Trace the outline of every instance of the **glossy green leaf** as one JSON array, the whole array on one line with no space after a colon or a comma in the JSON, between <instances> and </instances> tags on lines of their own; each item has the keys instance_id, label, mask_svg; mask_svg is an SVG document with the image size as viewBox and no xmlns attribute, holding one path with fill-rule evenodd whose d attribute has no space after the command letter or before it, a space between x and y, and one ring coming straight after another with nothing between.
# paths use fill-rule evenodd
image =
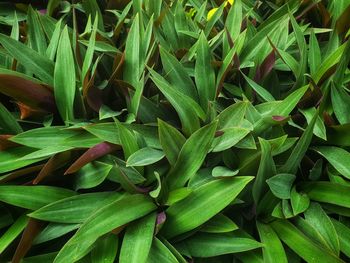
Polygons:
<instances>
[{"instance_id":1,"label":"glossy green leaf","mask_svg":"<svg viewBox=\"0 0 350 263\"><path fill-rule=\"evenodd\" d=\"M212 171L212 176L215 177L219 177L217 178L224 177L231 177L237 175L239 172L239 170L231 170L226 167L222 166L216 166Z\"/></svg>"},{"instance_id":2,"label":"glossy green leaf","mask_svg":"<svg viewBox=\"0 0 350 263\"><path fill-rule=\"evenodd\" d=\"M315 182L310 182L301 184L301 189L306 192L310 199L315 201L328 203L344 207L350 208L350 198L347 193L350 191L350 187L336 183L329 182L323 181L319 181Z\"/></svg>"},{"instance_id":3,"label":"glossy green leaf","mask_svg":"<svg viewBox=\"0 0 350 263\"><path fill-rule=\"evenodd\" d=\"M152 211L157 207L146 197L142 195L131 195L115 201L102 207L88 218L79 229L76 233L63 247L55 259L55 263L71 261L76 261L83 257L88 252L90 247L95 243L98 238L116 228L141 217L144 216ZM114 212L118 210L118 214Z\"/></svg>"},{"instance_id":4,"label":"glossy green leaf","mask_svg":"<svg viewBox=\"0 0 350 263\"><path fill-rule=\"evenodd\" d=\"M30 217L45 221L61 223L82 223L94 213L101 207L105 205L109 204L121 198L121 195L118 193L106 192L98 192L94 193L82 194L67 198L62 199L56 202L51 203L29 214Z\"/></svg>"},{"instance_id":5,"label":"glossy green leaf","mask_svg":"<svg viewBox=\"0 0 350 263\"><path fill-rule=\"evenodd\" d=\"M315 203L311 203L309 207L305 212L304 214L305 218L306 221L316 229L325 240L325 242L329 248L333 251L334 254L339 255L340 251L339 239L337 233L333 224L331 220L319 204Z\"/></svg>"},{"instance_id":6,"label":"glossy green leaf","mask_svg":"<svg viewBox=\"0 0 350 263\"><path fill-rule=\"evenodd\" d=\"M197 46L197 58L195 68L195 79L198 92L199 98L200 103L203 109L206 111L208 106L209 101L213 101L215 97L216 92L215 87L215 74L214 70L211 65L211 61L212 61L210 49L208 42L203 32L202 32L199 38Z\"/></svg>"},{"instance_id":7,"label":"glossy green leaf","mask_svg":"<svg viewBox=\"0 0 350 263\"><path fill-rule=\"evenodd\" d=\"M163 152L149 147L145 147L135 152L131 155L129 157L127 161L127 166L144 166L149 165L155 163L159 161L165 156Z\"/></svg>"},{"instance_id":8,"label":"glossy green leaf","mask_svg":"<svg viewBox=\"0 0 350 263\"><path fill-rule=\"evenodd\" d=\"M25 45L5 35L0 34L0 43L10 54L12 56L29 70L38 76L41 80L50 85L53 85L54 65L52 61L44 56L39 54L39 53Z\"/></svg>"},{"instance_id":9,"label":"glossy green leaf","mask_svg":"<svg viewBox=\"0 0 350 263\"><path fill-rule=\"evenodd\" d=\"M177 112L181 121L183 132L188 136L194 132L199 129L200 125L199 120L199 116L202 120L205 115L203 111L197 103L192 99L179 91L173 87L160 75L151 69L149 69L151 73L151 78L152 80L160 90L173 106ZM177 99L181 97L181 101Z\"/></svg>"},{"instance_id":10,"label":"glossy green leaf","mask_svg":"<svg viewBox=\"0 0 350 263\"><path fill-rule=\"evenodd\" d=\"M5 185L0 185L0 201L16 206L24 208L31 210L35 210L53 202L75 195L75 192L67 189L49 186L27 186Z\"/></svg>"},{"instance_id":11,"label":"glossy green leaf","mask_svg":"<svg viewBox=\"0 0 350 263\"><path fill-rule=\"evenodd\" d=\"M117 255L118 249L118 245L119 241L118 236L112 233L110 233L98 239L94 247L91 252L91 262L94 263L112 263L114 262Z\"/></svg>"},{"instance_id":12,"label":"glossy green leaf","mask_svg":"<svg viewBox=\"0 0 350 263\"><path fill-rule=\"evenodd\" d=\"M280 240L274 230L267 224L257 222L257 228L259 233L260 239L263 245L262 249L263 253L264 262L274 262L277 258L279 262L283 263L287 263L288 259L283 246Z\"/></svg>"},{"instance_id":13,"label":"glossy green leaf","mask_svg":"<svg viewBox=\"0 0 350 263\"><path fill-rule=\"evenodd\" d=\"M184 241L184 246L191 256L196 257L205 257L203 258L233 253L237 253L255 249L259 248L263 245L252 239L245 238L235 237L235 235L230 233L224 234L207 234L199 233L194 236L189 238Z\"/></svg>"},{"instance_id":14,"label":"glossy green leaf","mask_svg":"<svg viewBox=\"0 0 350 263\"><path fill-rule=\"evenodd\" d=\"M152 244L147 261L149 263L156 263L160 262L169 263L178 263L178 261L174 255L171 252L160 240L155 237L152 243Z\"/></svg>"},{"instance_id":15,"label":"glossy green leaf","mask_svg":"<svg viewBox=\"0 0 350 263\"><path fill-rule=\"evenodd\" d=\"M167 182L170 189L175 189L184 186L187 181L193 176L201 166L208 152L216 130L217 122L213 122L205 126L200 129L191 135L182 147L176 162L174 166L167 176Z\"/></svg>"},{"instance_id":16,"label":"glossy green leaf","mask_svg":"<svg viewBox=\"0 0 350 263\"><path fill-rule=\"evenodd\" d=\"M156 220L156 213L151 213L151 214L131 224L127 227L126 232L124 236L120 254L119 263L142 263L147 262L148 255L151 248L155 226Z\"/></svg>"},{"instance_id":17,"label":"glossy green leaf","mask_svg":"<svg viewBox=\"0 0 350 263\"><path fill-rule=\"evenodd\" d=\"M275 196L281 199L289 199L293 183L296 177L295 175L291 174L278 174L266 180L266 182L270 188L270 189Z\"/></svg>"},{"instance_id":18,"label":"glossy green leaf","mask_svg":"<svg viewBox=\"0 0 350 263\"><path fill-rule=\"evenodd\" d=\"M287 221L277 220L273 222L272 221L271 225L281 240L293 250L297 254L307 262L320 262L324 263L331 262L344 262L333 254L322 248L316 244L310 239L306 236L292 224Z\"/></svg>"},{"instance_id":19,"label":"glossy green leaf","mask_svg":"<svg viewBox=\"0 0 350 263\"><path fill-rule=\"evenodd\" d=\"M28 217L27 217L24 215L22 215L13 223L11 227L7 229L7 230L0 238L0 253L2 253L20 234L25 228L28 222Z\"/></svg>"},{"instance_id":20,"label":"glossy green leaf","mask_svg":"<svg viewBox=\"0 0 350 263\"><path fill-rule=\"evenodd\" d=\"M159 139L163 149L164 153L171 165L175 164L182 147L186 140L186 139L177 129L163 121L159 119L158 118L159 135Z\"/></svg>"},{"instance_id":21,"label":"glossy green leaf","mask_svg":"<svg viewBox=\"0 0 350 263\"><path fill-rule=\"evenodd\" d=\"M231 232L238 229L238 227L230 218L226 216L221 213L218 214L212 218L206 223L204 225L200 230L201 232L210 233L222 233Z\"/></svg>"},{"instance_id":22,"label":"glossy green leaf","mask_svg":"<svg viewBox=\"0 0 350 263\"><path fill-rule=\"evenodd\" d=\"M170 238L194 229L207 221L218 213L233 201L236 197L253 178L251 177L235 177L231 179L221 179L210 182L199 187L193 190L194 191L185 198L171 206L166 210L167 220L162 230L163 236Z\"/></svg>"},{"instance_id":23,"label":"glossy green leaf","mask_svg":"<svg viewBox=\"0 0 350 263\"><path fill-rule=\"evenodd\" d=\"M350 153L344 149L332 146L317 146L319 147L314 147L313 149L327 159L327 160L340 174L349 179L350 179L350 165L349 167L350 159Z\"/></svg>"},{"instance_id":24,"label":"glossy green leaf","mask_svg":"<svg viewBox=\"0 0 350 263\"><path fill-rule=\"evenodd\" d=\"M55 68L54 73L54 92L57 106L60 114L63 120L67 122L74 120L74 101L76 89L76 83L75 66L74 59L67 27L65 27L62 32L58 46L57 51Z\"/></svg>"}]
</instances>

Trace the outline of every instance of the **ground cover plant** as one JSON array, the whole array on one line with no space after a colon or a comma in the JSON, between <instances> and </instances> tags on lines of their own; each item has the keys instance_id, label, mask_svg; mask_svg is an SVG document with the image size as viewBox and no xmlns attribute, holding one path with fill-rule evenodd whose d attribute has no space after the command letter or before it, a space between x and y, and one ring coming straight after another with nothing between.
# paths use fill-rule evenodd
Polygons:
<instances>
[{"instance_id":1,"label":"ground cover plant","mask_svg":"<svg viewBox=\"0 0 350 263\"><path fill-rule=\"evenodd\" d=\"M350 74L349 70L350 48L350 0L313 1L197 0L101 0L51 1L14 1L0 4L0 262L88 262L155 263L300 262L335 263L350 261Z\"/></svg>"}]
</instances>

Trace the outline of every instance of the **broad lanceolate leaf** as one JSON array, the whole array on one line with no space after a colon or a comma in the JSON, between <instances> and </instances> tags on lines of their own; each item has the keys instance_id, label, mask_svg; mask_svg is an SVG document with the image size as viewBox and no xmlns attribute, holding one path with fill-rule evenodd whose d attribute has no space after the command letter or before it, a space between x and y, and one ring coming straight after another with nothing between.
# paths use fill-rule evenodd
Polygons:
<instances>
[{"instance_id":1,"label":"broad lanceolate leaf","mask_svg":"<svg viewBox=\"0 0 350 263\"><path fill-rule=\"evenodd\" d=\"M0 186L0 201L16 206L32 210L38 209L46 205L59 200L75 195L75 192L62 188L55 187L49 186L20 186L8 185Z\"/></svg>"},{"instance_id":2,"label":"broad lanceolate leaf","mask_svg":"<svg viewBox=\"0 0 350 263\"><path fill-rule=\"evenodd\" d=\"M272 156L271 147L269 143L265 140L261 138L259 138L260 145L261 149L261 157L257 175L254 182L252 190L253 197L256 204L260 201L261 196L266 192L267 188L266 180L271 177L275 175L276 171L275 165Z\"/></svg>"},{"instance_id":3,"label":"broad lanceolate leaf","mask_svg":"<svg viewBox=\"0 0 350 263\"><path fill-rule=\"evenodd\" d=\"M0 34L0 43L9 53L12 56L20 63L36 75L43 81L51 86L53 85L54 65L52 61L44 56L39 54L39 53L18 41L15 40L5 35Z\"/></svg>"},{"instance_id":4,"label":"broad lanceolate leaf","mask_svg":"<svg viewBox=\"0 0 350 263\"><path fill-rule=\"evenodd\" d=\"M334 226L337 232L337 234L339 238L340 250L348 257L350 257L350 228L337 220L333 219L331 219Z\"/></svg>"},{"instance_id":5,"label":"broad lanceolate leaf","mask_svg":"<svg viewBox=\"0 0 350 263\"><path fill-rule=\"evenodd\" d=\"M200 125L199 118L204 119L205 115L203 111L197 103L192 99L184 94L183 94L170 85L163 77L153 70L149 69L151 73L151 79L156 85L159 89L170 102L177 112L181 121L183 132L188 136L194 132L199 129ZM178 99L181 98L181 100Z\"/></svg>"},{"instance_id":6,"label":"broad lanceolate leaf","mask_svg":"<svg viewBox=\"0 0 350 263\"><path fill-rule=\"evenodd\" d=\"M98 238L114 229L141 217L153 211L156 207L152 202L152 201L145 196L136 194L136 195L127 196L110 204L104 206L89 217L76 233L63 247L55 259L55 263L75 262L87 254L91 246L95 243Z\"/></svg>"},{"instance_id":7,"label":"broad lanceolate leaf","mask_svg":"<svg viewBox=\"0 0 350 263\"><path fill-rule=\"evenodd\" d=\"M13 223L11 227L9 227L5 233L0 237L0 254L12 243L25 228L28 222L28 217L27 217L24 215L22 215Z\"/></svg>"},{"instance_id":8,"label":"broad lanceolate leaf","mask_svg":"<svg viewBox=\"0 0 350 263\"><path fill-rule=\"evenodd\" d=\"M163 121L159 119L158 118L158 123L159 139L163 149L165 155L171 165L175 164L178 157L181 149L186 140L186 138L175 128Z\"/></svg>"},{"instance_id":9,"label":"broad lanceolate leaf","mask_svg":"<svg viewBox=\"0 0 350 263\"><path fill-rule=\"evenodd\" d=\"M228 179L221 179L212 181L197 188L184 199L169 207L166 211L167 219L163 228L162 227L162 232L165 237L170 238L194 229L207 221L218 213L232 202L236 197L253 178L247 176L245 177L236 177Z\"/></svg>"},{"instance_id":10,"label":"broad lanceolate leaf","mask_svg":"<svg viewBox=\"0 0 350 263\"><path fill-rule=\"evenodd\" d=\"M182 244L186 250L191 256L204 258L217 256L226 254L237 253L255 249L259 248L263 246L262 244L252 239L247 238L235 237L234 233L216 234L199 233L185 240Z\"/></svg>"},{"instance_id":11,"label":"broad lanceolate leaf","mask_svg":"<svg viewBox=\"0 0 350 263\"><path fill-rule=\"evenodd\" d=\"M264 262L274 262L277 258L279 262L283 263L287 263L288 261L287 257L282 244L280 240L275 232L269 225L258 222L257 223L257 228L259 233L260 239L263 245L262 249L263 253Z\"/></svg>"},{"instance_id":12,"label":"broad lanceolate leaf","mask_svg":"<svg viewBox=\"0 0 350 263\"><path fill-rule=\"evenodd\" d=\"M292 152L290 156L283 167L281 169L283 172L288 173L294 174L297 170L301 161L305 154L311 142L313 134L313 130L318 117L318 112L317 110L311 121L297 143Z\"/></svg>"},{"instance_id":13,"label":"broad lanceolate leaf","mask_svg":"<svg viewBox=\"0 0 350 263\"><path fill-rule=\"evenodd\" d=\"M269 185L270 189L275 196L281 199L289 199L292 187L292 185L296 177L295 175L291 174L278 174L266 180L266 183Z\"/></svg>"},{"instance_id":14,"label":"broad lanceolate leaf","mask_svg":"<svg viewBox=\"0 0 350 263\"><path fill-rule=\"evenodd\" d=\"M327 263L332 262L337 263L344 262L338 258L334 253L329 252L316 244L310 239L306 236L297 228L292 224L285 220L276 220L271 223L272 228L273 228L281 240L297 254L307 262L320 263Z\"/></svg>"},{"instance_id":15,"label":"broad lanceolate leaf","mask_svg":"<svg viewBox=\"0 0 350 263\"><path fill-rule=\"evenodd\" d=\"M62 118L65 122L74 121L74 101L76 90L76 82L75 67L75 63L72 50L67 26L63 29L58 46L54 74L54 92L57 106L60 114Z\"/></svg>"},{"instance_id":16,"label":"broad lanceolate leaf","mask_svg":"<svg viewBox=\"0 0 350 263\"><path fill-rule=\"evenodd\" d=\"M61 223L82 223L95 212L101 207L111 203L121 198L121 194L117 193L109 192L98 192L94 193L82 194L67 198L62 199L56 202L51 203L35 211L29 215L30 217L45 221Z\"/></svg>"},{"instance_id":17,"label":"broad lanceolate leaf","mask_svg":"<svg viewBox=\"0 0 350 263\"><path fill-rule=\"evenodd\" d=\"M190 138L186 141L181 150L174 166L167 176L167 182L170 189L174 189L178 188L183 187L188 180L194 175L201 166L208 152L216 130L217 122L212 123L207 125L192 134Z\"/></svg>"},{"instance_id":18,"label":"broad lanceolate leaf","mask_svg":"<svg viewBox=\"0 0 350 263\"><path fill-rule=\"evenodd\" d=\"M341 184L329 182L321 181L316 182L312 182L304 183L300 185L302 190L306 192L310 199L315 201L328 203L344 207L350 208L350 195L349 197L350 186L346 186Z\"/></svg>"},{"instance_id":19,"label":"broad lanceolate leaf","mask_svg":"<svg viewBox=\"0 0 350 263\"><path fill-rule=\"evenodd\" d=\"M137 151L131 155L129 157L127 161L127 166L144 166L152 164L159 161L160 160L165 156L163 152L149 147L145 147Z\"/></svg>"},{"instance_id":20,"label":"broad lanceolate leaf","mask_svg":"<svg viewBox=\"0 0 350 263\"><path fill-rule=\"evenodd\" d=\"M339 240L337 233L333 224L331 220L322 208L318 203L311 203L308 209L304 214L306 221L316 229L319 234L323 237L327 246L334 254L339 256L340 249Z\"/></svg>"},{"instance_id":21,"label":"broad lanceolate leaf","mask_svg":"<svg viewBox=\"0 0 350 263\"><path fill-rule=\"evenodd\" d=\"M149 252L151 248L153 237L156 221L156 213L152 213L137 221L132 223L127 227L126 232L124 236L120 254L119 263L145 263L147 260Z\"/></svg>"},{"instance_id":22,"label":"broad lanceolate leaf","mask_svg":"<svg viewBox=\"0 0 350 263\"><path fill-rule=\"evenodd\" d=\"M335 84L334 86L332 81L331 90L331 97L333 109L336 116L340 124L343 124L350 123L350 111L349 107L350 101L350 95L342 88L344 87L337 87Z\"/></svg>"},{"instance_id":23,"label":"broad lanceolate leaf","mask_svg":"<svg viewBox=\"0 0 350 263\"><path fill-rule=\"evenodd\" d=\"M112 263L114 262L117 255L118 249L118 245L119 241L118 236L112 233L110 233L98 239L92 251L91 252L91 262L94 263Z\"/></svg>"},{"instance_id":24,"label":"broad lanceolate leaf","mask_svg":"<svg viewBox=\"0 0 350 263\"><path fill-rule=\"evenodd\" d=\"M17 134L22 132L23 131L21 127L18 123L14 116L10 113L2 103L0 103L0 129L1 133L13 134Z\"/></svg>"},{"instance_id":25,"label":"broad lanceolate leaf","mask_svg":"<svg viewBox=\"0 0 350 263\"><path fill-rule=\"evenodd\" d=\"M317 146L319 147L314 147L313 149L326 158L329 163L341 174L345 177L349 179L350 179L350 153L347 151L341 148L332 146Z\"/></svg>"},{"instance_id":26,"label":"broad lanceolate leaf","mask_svg":"<svg viewBox=\"0 0 350 263\"><path fill-rule=\"evenodd\" d=\"M215 73L212 67L211 63L212 59L209 45L207 40L203 32L200 35L197 46L197 56L195 68L195 79L198 92L199 98L200 103L204 111L207 111L209 101L213 101L215 97L216 93L215 84Z\"/></svg>"},{"instance_id":27,"label":"broad lanceolate leaf","mask_svg":"<svg viewBox=\"0 0 350 263\"><path fill-rule=\"evenodd\" d=\"M153 241L151 249L148 256L147 261L149 263L156 263L160 262L169 263L177 263L179 262L176 258L171 252L160 240L155 237Z\"/></svg>"}]
</instances>

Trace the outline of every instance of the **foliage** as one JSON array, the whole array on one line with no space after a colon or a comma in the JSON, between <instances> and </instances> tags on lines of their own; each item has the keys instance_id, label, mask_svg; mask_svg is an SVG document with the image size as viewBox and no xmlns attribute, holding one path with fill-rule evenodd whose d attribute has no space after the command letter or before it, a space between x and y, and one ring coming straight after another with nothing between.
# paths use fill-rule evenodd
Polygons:
<instances>
[{"instance_id":1,"label":"foliage","mask_svg":"<svg viewBox=\"0 0 350 263\"><path fill-rule=\"evenodd\" d=\"M33 6L0 2L0 262L119 262L123 263L160 262L350 262L350 74L349 69L350 49L349 32L350 0L311 1L197 0L92 0L70 1L48 0Z\"/></svg>"}]
</instances>

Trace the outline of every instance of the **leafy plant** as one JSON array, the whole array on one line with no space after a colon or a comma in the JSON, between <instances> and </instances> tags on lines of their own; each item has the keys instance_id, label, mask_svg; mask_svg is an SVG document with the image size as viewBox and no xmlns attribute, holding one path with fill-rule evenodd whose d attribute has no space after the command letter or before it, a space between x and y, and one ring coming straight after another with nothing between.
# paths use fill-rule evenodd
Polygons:
<instances>
[{"instance_id":1,"label":"leafy plant","mask_svg":"<svg viewBox=\"0 0 350 263\"><path fill-rule=\"evenodd\" d=\"M350 51L350 2L346 0L313 1L193 0L94 0L68 1L51 0L31 5L0 2L0 262L119 262L123 263L160 262L348 262L350 258L350 73L349 69Z\"/></svg>"}]
</instances>

